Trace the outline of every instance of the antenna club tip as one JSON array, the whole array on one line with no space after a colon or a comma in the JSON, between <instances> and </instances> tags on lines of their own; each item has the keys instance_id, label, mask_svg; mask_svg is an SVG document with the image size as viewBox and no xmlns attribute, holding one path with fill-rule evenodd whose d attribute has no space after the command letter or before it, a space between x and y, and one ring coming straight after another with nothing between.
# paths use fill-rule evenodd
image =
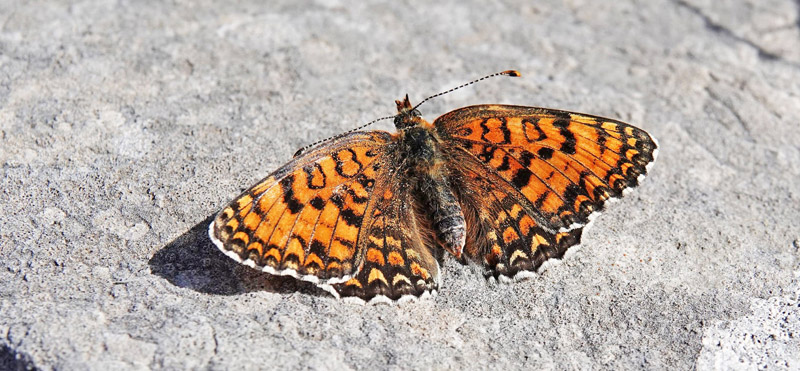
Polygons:
<instances>
[{"instance_id":1,"label":"antenna club tip","mask_svg":"<svg viewBox=\"0 0 800 371\"><path fill-rule=\"evenodd\" d=\"M505 75L513 77L520 77L521 75L519 71L515 70L508 70L501 73L503 75Z\"/></svg>"}]
</instances>

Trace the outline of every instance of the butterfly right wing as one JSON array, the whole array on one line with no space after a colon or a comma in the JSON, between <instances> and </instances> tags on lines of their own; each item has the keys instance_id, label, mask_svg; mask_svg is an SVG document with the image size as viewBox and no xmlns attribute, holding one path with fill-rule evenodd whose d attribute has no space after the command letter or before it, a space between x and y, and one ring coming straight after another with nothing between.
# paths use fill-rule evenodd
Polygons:
<instances>
[{"instance_id":1,"label":"butterfly right wing","mask_svg":"<svg viewBox=\"0 0 800 371\"><path fill-rule=\"evenodd\" d=\"M334 284L349 280L362 267L365 254L359 248L359 239L363 234L361 226L370 222L367 210L375 198L374 189L377 179L385 176L390 167L387 161L394 148L391 133L379 131L353 133L315 148L297 157L240 195L218 214L209 228L209 235L218 248L233 259L271 274L291 276L320 284Z\"/></svg>"},{"instance_id":2,"label":"butterfly right wing","mask_svg":"<svg viewBox=\"0 0 800 371\"><path fill-rule=\"evenodd\" d=\"M454 110L436 119L434 124L445 145L444 151L449 155L448 164L453 164L453 172L450 176L455 189L460 190L460 197L470 231L464 255L482 262L498 276L515 276L536 269L548 259L561 257L569 247L579 243L583 229L604 206L608 199L621 196L626 188L637 186L656 157L657 145L654 139L644 131L623 122L584 114L543 108L499 105L479 105Z\"/></svg>"}]
</instances>

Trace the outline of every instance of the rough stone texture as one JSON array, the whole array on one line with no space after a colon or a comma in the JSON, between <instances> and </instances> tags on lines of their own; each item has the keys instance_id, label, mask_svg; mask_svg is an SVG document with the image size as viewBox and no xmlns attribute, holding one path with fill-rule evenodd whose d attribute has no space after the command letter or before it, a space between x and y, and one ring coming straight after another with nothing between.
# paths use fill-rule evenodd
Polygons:
<instances>
[{"instance_id":1,"label":"rough stone texture","mask_svg":"<svg viewBox=\"0 0 800 371\"><path fill-rule=\"evenodd\" d=\"M786 0L561 1L441 2L437 3L308 1L244 2L25 2L5 0L0 9L0 369L293 368L330 369L583 368L800 368L800 93L800 3ZM614 117L642 126L661 141L661 157L643 186L599 218L577 252L534 279L507 285L485 280L478 269L445 260L440 295L434 300L395 306L354 306L339 302L308 284L263 275L238 265L213 248L205 233L210 217L239 192L287 160L298 147L394 112L393 100L408 92L414 101L484 74L511 68L520 69L523 79L495 79L435 100L421 109L427 118L470 103L505 103L548 106Z\"/></svg>"}]
</instances>

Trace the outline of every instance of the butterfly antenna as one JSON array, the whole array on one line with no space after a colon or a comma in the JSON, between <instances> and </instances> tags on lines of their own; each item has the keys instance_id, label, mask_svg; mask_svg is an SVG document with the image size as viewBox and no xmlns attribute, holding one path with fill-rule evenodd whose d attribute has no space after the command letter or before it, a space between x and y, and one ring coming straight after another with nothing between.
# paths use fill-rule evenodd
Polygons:
<instances>
[{"instance_id":1,"label":"butterfly antenna","mask_svg":"<svg viewBox=\"0 0 800 371\"><path fill-rule=\"evenodd\" d=\"M476 83L486 79L498 76L506 76L517 77L522 76L517 70L509 70L501 72L494 73L469 82L443 92L427 97L411 109L415 109L430 99L440 96ZM361 126L322 140L320 140L305 146L296 151L293 157L300 155L308 149L324 142L342 137L346 135L364 128L377 122L388 119L393 119L397 116L387 116L369 122Z\"/></svg>"},{"instance_id":2,"label":"butterfly antenna","mask_svg":"<svg viewBox=\"0 0 800 371\"><path fill-rule=\"evenodd\" d=\"M421 105L427 101L433 98L438 97L481 81L490 78L498 76L503 76L518 77L522 75L516 70L508 70L502 72L494 73L480 78L469 82L448 90L428 97L423 100L411 109L413 110L416 109Z\"/></svg>"},{"instance_id":3,"label":"butterfly antenna","mask_svg":"<svg viewBox=\"0 0 800 371\"><path fill-rule=\"evenodd\" d=\"M388 119L394 119L396 116L389 116L376 119L358 127L336 135L320 140L305 146L296 151L293 157L298 156L304 152L308 149L317 145L324 142L342 137L346 135L364 128L377 122Z\"/></svg>"}]
</instances>

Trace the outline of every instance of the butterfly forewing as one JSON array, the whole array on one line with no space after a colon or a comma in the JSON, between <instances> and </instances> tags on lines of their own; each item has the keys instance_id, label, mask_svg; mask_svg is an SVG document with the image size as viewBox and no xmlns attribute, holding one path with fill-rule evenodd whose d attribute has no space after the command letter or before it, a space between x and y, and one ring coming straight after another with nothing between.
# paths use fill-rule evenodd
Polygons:
<instances>
[{"instance_id":1,"label":"butterfly forewing","mask_svg":"<svg viewBox=\"0 0 800 371\"><path fill-rule=\"evenodd\" d=\"M486 167L512 186L548 220L543 227L553 230L567 230L584 225L595 211L601 210L606 199L620 196L625 188L636 186L647 170L647 165L653 161L656 144L646 132L622 122L593 116L541 108L497 105L483 105L462 108L443 115L433 123L441 135L469 152Z\"/></svg>"},{"instance_id":2,"label":"butterfly forewing","mask_svg":"<svg viewBox=\"0 0 800 371\"><path fill-rule=\"evenodd\" d=\"M336 141L330 142L294 159L240 195L218 214L210 228L210 235L219 248L234 259L273 274L290 275L314 282L335 283L348 280L362 265L364 256L358 250L358 240L361 224L370 222L365 210L375 196L373 191L376 182L388 168L386 158L391 142L391 135L384 132L352 133Z\"/></svg>"}]
</instances>

